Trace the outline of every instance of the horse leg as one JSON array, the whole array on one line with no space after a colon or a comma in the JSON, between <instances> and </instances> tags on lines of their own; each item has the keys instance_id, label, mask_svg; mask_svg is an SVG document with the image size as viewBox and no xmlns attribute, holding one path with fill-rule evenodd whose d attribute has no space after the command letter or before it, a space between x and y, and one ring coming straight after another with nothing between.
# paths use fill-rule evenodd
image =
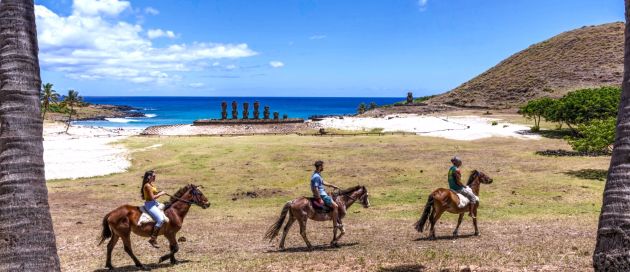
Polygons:
<instances>
[{"instance_id":1,"label":"horse leg","mask_svg":"<svg viewBox=\"0 0 630 272\"><path fill-rule=\"evenodd\" d=\"M434 234L435 220L434 220L436 213L436 212L434 207L429 216L430 228L429 233L429 237L430 239L434 239L435 238Z\"/></svg>"},{"instance_id":2,"label":"horse leg","mask_svg":"<svg viewBox=\"0 0 630 272\"><path fill-rule=\"evenodd\" d=\"M300 233L307 246L308 250L312 249L312 246L308 239L306 235L306 225L307 219L305 218L301 218L298 220L300 227Z\"/></svg>"},{"instance_id":3,"label":"horse leg","mask_svg":"<svg viewBox=\"0 0 630 272\"><path fill-rule=\"evenodd\" d=\"M175 253L177 253L179 249L175 234L167 234L169 235L165 235L169 242L169 244L170 252L167 254L160 257L159 262L160 263L170 258L170 263L174 265L178 263L178 262L175 258Z\"/></svg>"},{"instance_id":4,"label":"horse leg","mask_svg":"<svg viewBox=\"0 0 630 272\"><path fill-rule=\"evenodd\" d=\"M141 269L146 269L146 265L145 267L137 258L134 254L132 250L129 233L128 232L125 236L121 236L121 238L123 242L125 252L131 257L136 267L143 268Z\"/></svg>"},{"instance_id":5,"label":"horse leg","mask_svg":"<svg viewBox=\"0 0 630 272\"><path fill-rule=\"evenodd\" d=\"M338 229L337 225L339 224L337 220L333 219L333 238L330 244L333 247L337 247L337 229Z\"/></svg>"},{"instance_id":6,"label":"horse leg","mask_svg":"<svg viewBox=\"0 0 630 272\"><path fill-rule=\"evenodd\" d=\"M295 221L296 219L294 218L292 213L289 213L289 218L284 228L282 236L279 247L282 250L286 249L285 248L285 240L288 233L292 225Z\"/></svg>"},{"instance_id":7,"label":"horse leg","mask_svg":"<svg viewBox=\"0 0 630 272\"><path fill-rule=\"evenodd\" d=\"M474 235L477 236L481 235L480 234L478 229L477 220L477 207L475 207L473 211L474 215L473 219L473 223L475 231Z\"/></svg>"},{"instance_id":8,"label":"horse leg","mask_svg":"<svg viewBox=\"0 0 630 272\"><path fill-rule=\"evenodd\" d=\"M432 239L436 239L435 230L435 225L441 216L444 211L445 210L440 209L436 209L435 214L431 223L432 224L431 229L431 233L430 238Z\"/></svg>"},{"instance_id":9,"label":"horse leg","mask_svg":"<svg viewBox=\"0 0 630 272\"><path fill-rule=\"evenodd\" d=\"M458 231L461 224L463 220L464 216L464 214L462 213L460 214L459 215L458 222L456 227L453 233L453 236L456 237L458 236Z\"/></svg>"},{"instance_id":10,"label":"horse leg","mask_svg":"<svg viewBox=\"0 0 630 272\"><path fill-rule=\"evenodd\" d=\"M336 246L338 242L339 242L341 238L345 233L345 228L340 218L340 224L339 228L340 232L339 236L336 237L336 241L335 244Z\"/></svg>"},{"instance_id":11,"label":"horse leg","mask_svg":"<svg viewBox=\"0 0 630 272\"><path fill-rule=\"evenodd\" d=\"M112 252L117 242L118 242L119 236L114 233L112 233L112 238L111 236L110 240L107 245L107 249L106 268L111 269L113 269L113 266L111 262L111 258Z\"/></svg>"}]
</instances>

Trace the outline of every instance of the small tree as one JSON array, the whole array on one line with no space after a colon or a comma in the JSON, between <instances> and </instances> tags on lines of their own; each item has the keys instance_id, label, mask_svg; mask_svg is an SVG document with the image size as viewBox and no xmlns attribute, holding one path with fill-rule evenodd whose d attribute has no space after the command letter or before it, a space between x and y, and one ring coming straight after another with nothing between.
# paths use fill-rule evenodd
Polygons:
<instances>
[{"instance_id":1,"label":"small tree","mask_svg":"<svg viewBox=\"0 0 630 272\"><path fill-rule=\"evenodd\" d=\"M618 106L620 102L621 92L620 87L604 87L593 89L584 89L571 92L561 98L555 112L551 117L557 120L560 120L568 125L572 130L577 131L572 127L598 119L602 120L617 116Z\"/></svg>"},{"instance_id":2,"label":"small tree","mask_svg":"<svg viewBox=\"0 0 630 272\"><path fill-rule=\"evenodd\" d=\"M74 112L74 106L78 104L82 101L82 98L80 97L78 92L74 90L69 90L67 95L64 98L64 103L70 108L69 113L68 122L67 120L66 134L68 130L71 122L72 115Z\"/></svg>"},{"instance_id":3,"label":"small tree","mask_svg":"<svg viewBox=\"0 0 630 272\"><path fill-rule=\"evenodd\" d=\"M577 130L579 136L572 136L567 139L574 150L584 152L611 152L613 143L615 139L616 119L612 117L604 120L594 120L587 123L578 125Z\"/></svg>"},{"instance_id":4,"label":"small tree","mask_svg":"<svg viewBox=\"0 0 630 272\"><path fill-rule=\"evenodd\" d=\"M531 130L534 131L539 131L540 125L541 117L545 116L546 112L553 108L557 102L550 98L541 98L539 99L531 100L524 106L520 108L519 112L524 116L529 119L534 119L534 125Z\"/></svg>"},{"instance_id":5,"label":"small tree","mask_svg":"<svg viewBox=\"0 0 630 272\"><path fill-rule=\"evenodd\" d=\"M44 119L47 111L49 111L51 104L54 103L58 102L59 98L59 94L54 90L52 89L54 84L48 83L44 84L43 83L42 89L40 93L40 98L42 105L42 119Z\"/></svg>"},{"instance_id":6,"label":"small tree","mask_svg":"<svg viewBox=\"0 0 630 272\"><path fill-rule=\"evenodd\" d=\"M360 103L357 109L358 114L362 114L366 112L367 110L366 104L362 102L363 103Z\"/></svg>"},{"instance_id":7,"label":"small tree","mask_svg":"<svg viewBox=\"0 0 630 272\"><path fill-rule=\"evenodd\" d=\"M372 110L377 108L378 106L375 102L371 102L369 106L369 109Z\"/></svg>"}]
</instances>

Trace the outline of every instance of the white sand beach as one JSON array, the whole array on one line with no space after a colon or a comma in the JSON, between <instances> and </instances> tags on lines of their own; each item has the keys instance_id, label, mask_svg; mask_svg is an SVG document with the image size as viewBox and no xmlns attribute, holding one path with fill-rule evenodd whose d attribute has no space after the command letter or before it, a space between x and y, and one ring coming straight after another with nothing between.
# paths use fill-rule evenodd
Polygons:
<instances>
[{"instance_id":1,"label":"white sand beach","mask_svg":"<svg viewBox=\"0 0 630 272\"><path fill-rule=\"evenodd\" d=\"M44 156L46 176L46 180L61 179L72 179L105 175L123 172L131 165L128 157L129 153L124 147L117 145L111 144L132 135L136 135L141 131L136 129L112 129L89 127L75 126L71 126L67 135L65 132L65 125L58 123L46 123L44 127Z\"/></svg>"},{"instance_id":2,"label":"white sand beach","mask_svg":"<svg viewBox=\"0 0 630 272\"><path fill-rule=\"evenodd\" d=\"M474 140L493 137L513 137L527 140L540 138L540 136L528 133L530 129L529 127L505 122L500 119L496 119L477 116L438 116L407 114L398 114L375 118L369 117L338 117L326 118L319 122L322 127L349 130L360 130L383 129L383 132L411 132L423 136L439 137L456 140ZM492 125L493 120L497 122L497 125Z\"/></svg>"}]
</instances>

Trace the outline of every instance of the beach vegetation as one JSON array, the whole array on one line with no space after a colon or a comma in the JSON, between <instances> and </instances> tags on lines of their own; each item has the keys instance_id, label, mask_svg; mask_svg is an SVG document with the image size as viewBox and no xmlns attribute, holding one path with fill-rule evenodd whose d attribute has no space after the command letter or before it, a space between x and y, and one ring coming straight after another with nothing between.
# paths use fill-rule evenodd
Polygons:
<instances>
[{"instance_id":1,"label":"beach vegetation","mask_svg":"<svg viewBox=\"0 0 630 272\"><path fill-rule=\"evenodd\" d=\"M377 108L378 108L378 106L375 102L371 102L369 105L369 110L373 110Z\"/></svg>"},{"instance_id":2,"label":"beach vegetation","mask_svg":"<svg viewBox=\"0 0 630 272\"><path fill-rule=\"evenodd\" d=\"M42 85L42 88L40 92L41 107L42 115L42 119L44 119L47 111L49 111L52 105L54 105L58 102L60 97L58 93L54 90L53 89L53 84L50 83L46 83ZM57 110L57 106L55 109Z\"/></svg>"},{"instance_id":3,"label":"beach vegetation","mask_svg":"<svg viewBox=\"0 0 630 272\"><path fill-rule=\"evenodd\" d=\"M79 97L79 92L74 90L69 90L67 94L67 95L64 96L63 102L66 107L69 107L67 123L66 128L66 134L68 130L71 123L73 113L75 113L74 108L74 107L79 105L82 103L83 99L80 95Z\"/></svg>"},{"instance_id":4,"label":"beach vegetation","mask_svg":"<svg viewBox=\"0 0 630 272\"><path fill-rule=\"evenodd\" d=\"M568 141L574 150L582 152L604 152L611 153L615 138L616 122L616 118L611 117L603 120L593 120L587 123L581 124L577 127L578 136L569 136Z\"/></svg>"},{"instance_id":5,"label":"beach vegetation","mask_svg":"<svg viewBox=\"0 0 630 272\"><path fill-rule=\"evenodd\" d=\"M360 103L357 109L357 113L360 114L362 114L366 112L367 111L367 107L365 103L361 102L363 103Z\"/></svg>"}]
</instances>

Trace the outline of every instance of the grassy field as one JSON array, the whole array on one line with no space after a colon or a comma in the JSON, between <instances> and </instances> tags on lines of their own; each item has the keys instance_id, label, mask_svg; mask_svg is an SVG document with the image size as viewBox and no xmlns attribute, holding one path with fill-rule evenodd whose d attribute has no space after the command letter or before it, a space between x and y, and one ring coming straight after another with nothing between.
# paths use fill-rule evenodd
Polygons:
<instances>
[{"instance_id":1,"label":"grassy field","mask_svg":"<svg viewBox=\"0 0 630 272\"><path fill-rule=\"evenodd\" d=\"M94 271L104 268L105 246L97 247L102 217L113 208L126 203L140 205L139 188L143 171L156 169L158 188L171 193L188 183L204 185L203 191L213 204L209 209L192 208L179 235L187 239L180 244L178 257L185 262L176 266L154 264L167 249L165 238L160 238L162 249L151 249L145 238L133 237L135 253L144 262L159 271L457 271L467 266L479 270L551 270L564 271L589 270L604 182L583 173L606 171L610 157L544 157L533 154L536 150L569 148L563 140L549 139L534 141L498 138L467 142L415 136L353 137L248 136L244 137L133 137L121 142L131 150L132 168L126 173L87 179L49 182L50 200L59 251L64 271ZM351 208L345 221L347 232L341 242L342 248L328 248L332 233L331 223L309 222L308 237L317 248L313 252L306 251L296 224L287 238L287 252L277 252L277 244L262 240L263 232L277 217L283 204L294 197L310 194L308 180L312 171L312 162L318 159L326 161L325 179L344 188L360 184L369 187L371 207L365 210L358 205ZM470 170L477 169L492 177L495 183L482 186L479 217L481 237L469 236L473 231L470 218L465 219L458 240L450 237L457 215L445 215L437 226L437 234L443 238L433 242L423 239L426 235L415 232L412 225L418 218L420 209L433 189L446 186L446 171L450 165L449 158L455 153L463 158L466 179ZM125 271L134 269L120 243L114 251L113 264ZM247 191L259 193L257 198L241 197Z\"/></svg>"}]
</instances>

